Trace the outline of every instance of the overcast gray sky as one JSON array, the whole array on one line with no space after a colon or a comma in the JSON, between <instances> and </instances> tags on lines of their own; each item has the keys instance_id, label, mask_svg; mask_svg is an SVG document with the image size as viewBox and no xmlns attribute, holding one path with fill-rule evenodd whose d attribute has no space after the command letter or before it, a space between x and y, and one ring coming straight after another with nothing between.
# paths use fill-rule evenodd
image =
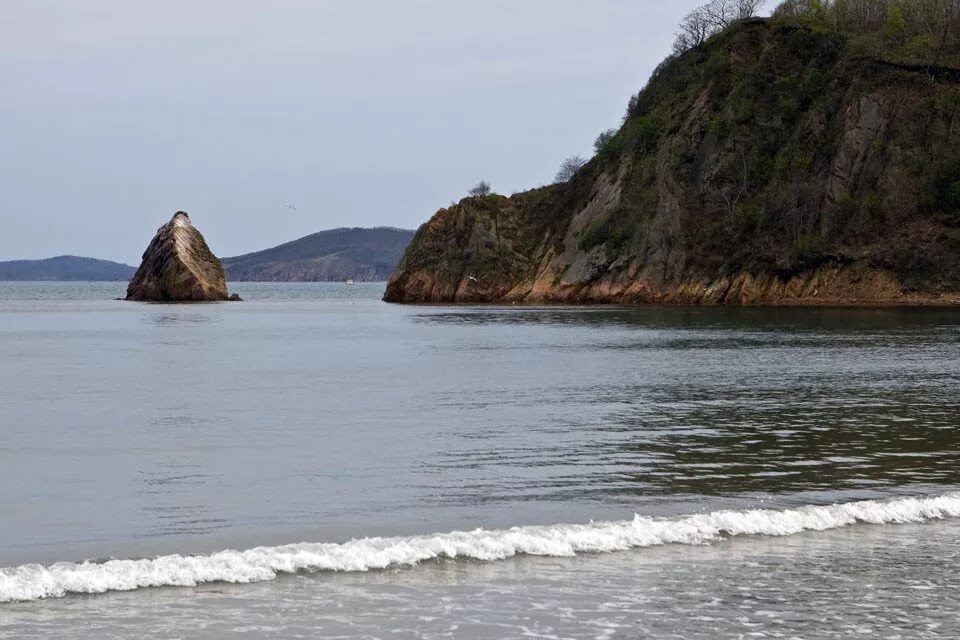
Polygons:
<instances>
[{"instance_id":1,"label":"overcast gray sky","mask_svg":"<svg viewBox=\"0 0 960 640\"><path fill-rule=\"evenodd\" d=\"M414 228L484 178L500 193L509 193L549 182L563 157L589 154L597 132L618 125L627 101L670 49L677 23L699 0L15 0L0 2L0 260L77 254L136 263L154 231L178 209L187 210L217 255L226 256L261 249L330 227L386 225Z\"/></svg>"}]
</instances>

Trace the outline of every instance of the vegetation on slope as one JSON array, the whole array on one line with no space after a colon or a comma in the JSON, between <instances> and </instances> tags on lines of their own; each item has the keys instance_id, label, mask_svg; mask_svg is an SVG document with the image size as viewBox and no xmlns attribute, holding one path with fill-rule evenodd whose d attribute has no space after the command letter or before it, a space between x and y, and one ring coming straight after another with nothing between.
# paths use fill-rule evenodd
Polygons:
<instances>
[{"instance_id":1,"label":"vegetation on slope","mask_svg":"<svg viewBox=\"0 0 960 640\"><path fill-rule=\"evenodd\" d=\"M685 120L698 112L708 125L698 141L669 139L671 177L692 187L682 203L687 214L683 240L706 267L731 270L772 266L792 272L824 262L869 258L879 266L891 266L906 284L960 287L956 230L960 218L960 73L938 64L957 54L960 44L952 37L929 49L931 58L917 57L923 49L905 42L904 29L891 41L886 26L908 4L916 10L924 3L872 0L825 2L794 0L779 8L770 22L751 21L738 24L662 68L646 90L634 100L614 151L636 164L623 209L608 231L616 238L633 237L659 203L653 201L661 153L647 153L652 137L680 133ZM940 230L948 255L930 254L928 240L934 229ZM944 0L931 0L927 6L957 4ZM852 146L858 157L842 157ZM928 42L929 33L914 37Z\"/></svg>"}]
</instances>

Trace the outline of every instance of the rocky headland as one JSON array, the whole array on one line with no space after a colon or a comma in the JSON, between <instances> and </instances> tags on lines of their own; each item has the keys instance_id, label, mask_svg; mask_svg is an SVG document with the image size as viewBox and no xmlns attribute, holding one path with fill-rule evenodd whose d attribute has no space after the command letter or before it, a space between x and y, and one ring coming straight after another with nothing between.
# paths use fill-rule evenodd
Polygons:
<instances>
[{"instance_id":1,"label":"rocky headland","mask_svg":"<svg viewBox=\"0 0 960 640\"><path fill-rule=\"evenodd\" d=\"M142 263L129 284L126 299L136 301L165 302L190 302L223 301L229 299L224 270L219 259L212 253L200 232L193 226L187 213L180 211L167 223L160 227L143 255Z\"/></svg>"},{"instance_id":2,"label":"rocky headland","mask_svg":"<svg viewBox=\"0 0 960 640\"><path fill-rule=\"evenodd\" d=\"M902 47L888 52L864 44L864 37L820 22L820 16L784 15L773 18L742 20L682 54L668 58L630 104L621 129L598 145L597 154L567 181L511 196L478 195L439 211L418 232L386 287L386 301L414 303L469 302L745 304L960 304L960 71L950 57Z\"/></svg>"}]
</instances>

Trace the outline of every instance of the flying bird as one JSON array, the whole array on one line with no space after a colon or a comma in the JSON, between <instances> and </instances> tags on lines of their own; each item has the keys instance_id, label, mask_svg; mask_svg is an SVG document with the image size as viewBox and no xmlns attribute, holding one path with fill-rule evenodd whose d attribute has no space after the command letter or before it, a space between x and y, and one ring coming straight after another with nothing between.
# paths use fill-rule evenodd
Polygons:
<instances>
[{"instance_id":1,"label":"flying bird","mask_svg":"<svg viewBox=\"0 0 960 640\"><path fill-rule=\"evenodd\" d=\"M468 276L468 280L474 282L478 282L478 280L476 277L472 276Z\"/></svg>"},{"instance_id":2,"label":"flying bird","mask_svg":"<svg viewBox=\"0 0 960 640\"><path fill-rule=\"evenodd\" d=\"M296 207L291 204L287 204L283 206L285 207L283 208L287 208L294 212L298 211L297 210Z\"/></svg>"}]
</instances>

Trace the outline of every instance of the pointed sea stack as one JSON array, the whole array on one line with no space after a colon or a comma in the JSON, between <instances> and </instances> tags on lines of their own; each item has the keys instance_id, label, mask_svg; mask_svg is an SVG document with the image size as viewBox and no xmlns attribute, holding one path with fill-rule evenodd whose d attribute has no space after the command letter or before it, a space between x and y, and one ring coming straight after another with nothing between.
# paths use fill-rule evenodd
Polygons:
<instances>
[{"instance_id":1,"label":"pointed sea stack","mask_svg":"<svg viewBox=\"0 0 960 640\"><path fill-rule=\"evenodd\" d=\"M169 222L160 227L143 255L142 263L128 286L126 300L158 302L189 302L220 301L229 300L224 270L220 261L210 250L202 235L193 226L186 212L178 211Z\"/></svg>"}]
</instances>

